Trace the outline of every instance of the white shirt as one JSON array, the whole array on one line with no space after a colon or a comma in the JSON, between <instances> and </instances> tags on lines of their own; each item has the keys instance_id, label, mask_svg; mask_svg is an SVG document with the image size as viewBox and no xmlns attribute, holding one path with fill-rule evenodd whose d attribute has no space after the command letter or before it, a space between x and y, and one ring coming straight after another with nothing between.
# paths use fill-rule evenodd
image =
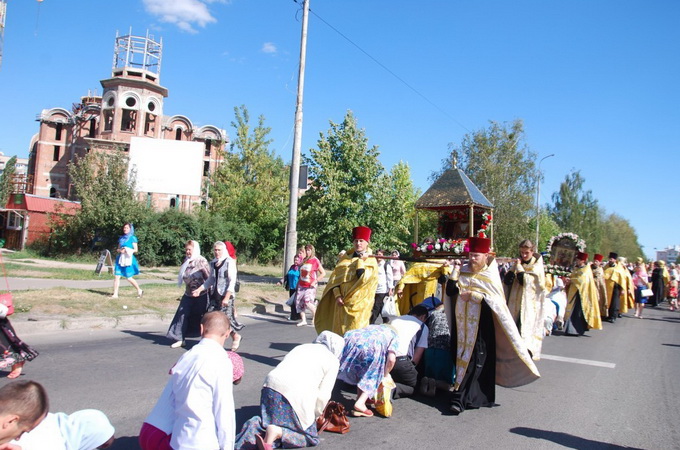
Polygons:
<instances>
[{"instance_id":1,"label":"white shirt","mask_svg":"<svg viewBox=\"0 0 680 450\"><path fill-rule=\"evenodd\" d=\"M420 320L413 316L407 315L403 315L391 320L389 324L397 331L398 341L396 356L407 356L411 342L422 327L424 328L419 340L415 344L415 348L428 348L428 340L429 330L427 326L423 324Z\"/></svg>"},{"instance_id":2,"label":"white shirt","mask_svg":"<svg viewBox=\"0 0 680 450\"><path fill-rule=\"evenodd\" d=\"M291 350L284 358L265 378L264 387L269 387L284 396L288 401L298 417L302 429L307 429L320 416L331 397L332 391L336 381L339 367L339 360L326 346L317 343L301 344Z\"/></svg>"},{"instance_id":3,"label":"white shirt","mask_svg":"<svg viewBox=\"0 0 680 450\"><path fill-rule=\"evenodd\" d=\"M174 412L174 421L171 442L172 448L186 450L216 450L233 449L235 438L235 417L232 380L233 374L233 366L224 349L214 340L204 338L188 352L183 355L172 369L170 382L172 387L171 400Z\"/></svg>"},{"instance_id":4,"label":"white shirt","mask_svg":"<svg viewBox=\"0 0 680 450\"><path fill-rule=\"evenodd\" d=\"M388 293L389 289L391 289L393 285L393 276L391 267L383 260L379 260L378 265L378 285L376 289L376 294L381 294Z\"/></svg>"}]
</instances>

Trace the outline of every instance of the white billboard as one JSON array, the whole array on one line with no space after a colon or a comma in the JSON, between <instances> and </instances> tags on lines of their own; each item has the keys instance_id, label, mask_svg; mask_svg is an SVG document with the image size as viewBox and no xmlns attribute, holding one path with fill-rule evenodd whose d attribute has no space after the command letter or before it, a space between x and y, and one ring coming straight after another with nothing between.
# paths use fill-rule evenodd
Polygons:
<instances>
[{"instance_id":1,"label":"white billboard","mask_svg":"<svg viewBox=\"0 0 680 450\"><path fill-rule=\"evenodd\" d=\"M136 171L136 188L137 192L162 193L181 195L200 196L203 170L203 162L204 144L200 142L194 142L134 137L130 141L129 160L130 158L129 172Z\"/></svg>"}]
</instances>

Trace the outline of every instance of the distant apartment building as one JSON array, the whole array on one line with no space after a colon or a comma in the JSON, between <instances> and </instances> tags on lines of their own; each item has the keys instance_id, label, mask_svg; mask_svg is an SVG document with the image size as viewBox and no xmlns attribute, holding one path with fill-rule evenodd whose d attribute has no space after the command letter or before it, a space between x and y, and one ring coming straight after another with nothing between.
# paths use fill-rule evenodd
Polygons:
<instances>
[{"instance_id":1,"label":"distant apartment building","mask_svg":"<svg viewBox=\"0 0 680 450\"><path fill-rule=\"evenodd\" d=\"M656 251L656 261L662 260L668 263L675 263L680 255L680 245L673 245L675 246L670 246L664 249Z\"/></svg>"},{"instance_id":2,"label":"distant apartment building","mask_svg":"<svg viewBox=\"0 0 680 450\"><path fill-rule=\"evenodd\" d=\"M17 158L15 165L15 172L14 170L15 175L21 175L25 176L27 174L28 164L28 159L24 158ZM0 154L0 175L3 173L7 163L13 156L7 156L1 153Z\"/></svg>"},{"instance_id":3,"label":"distant apartment building","mask_svg":"<svg viewBox=\"0 0 680 450\"><path fill-rule=\"evenodd\" d=\"M89 93L69 108L56 107L43 110L38 116L39 132L31 139L26 192L41 197L78 200L68 173L68 163L91 152L126 152L131 160L139 161L138 186L138 198L156 209L176 208L188 212L205 201L205 187L221 161L223 153L229 142L226 131L212 125L197 126L184 115L165 115L164 100L168 95L168 90L159 84L163 41L156 42L151 35L135 36L131 34L115 38L114 59L111 77L100 81L103 94ZM181 168L180 180L191 179L191 188L183 187L174 168Z\"/></svg>"}]
</instances>

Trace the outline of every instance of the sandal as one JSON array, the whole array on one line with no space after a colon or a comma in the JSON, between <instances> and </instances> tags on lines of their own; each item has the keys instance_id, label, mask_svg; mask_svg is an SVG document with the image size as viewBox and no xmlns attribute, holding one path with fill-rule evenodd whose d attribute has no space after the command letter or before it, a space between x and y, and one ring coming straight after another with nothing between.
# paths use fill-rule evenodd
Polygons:
<instances>
[{"instance_id":1,"label":"sandal","mask_svg":"<svg viewBox=\"0 0 680 450\"><path fill-rule=\"evenodd\" d=\"M24 362L19 362L21 363L17 363L13 366L11 371L7 376L8 379L15 379L19 377L21 375L23 366L24 366Z\"/></svg>"},{"instance_id":2,"label":"sandal","mask_svg":"<svg viewBox=\"0 0 680 450\"><path fill-rule=\"evenodd\" d=\"M256 442L258 450L268 450L273 449L273 446L270 444L265 443L265 442L262 436L258 434L257 436L256 434Z\"/></svg>"},{"instance_id":3,"label":"sandal","mask_svg":"<svg viewBox=\"0 0 680 450\"><path fill-rule=\"evenodd\" d=\"M358 417L373 417L374 415L373 411L367 408L364 411L360 410L356 407L354 407L352 411L352 415Z\"/></svg>"}]
</instances>

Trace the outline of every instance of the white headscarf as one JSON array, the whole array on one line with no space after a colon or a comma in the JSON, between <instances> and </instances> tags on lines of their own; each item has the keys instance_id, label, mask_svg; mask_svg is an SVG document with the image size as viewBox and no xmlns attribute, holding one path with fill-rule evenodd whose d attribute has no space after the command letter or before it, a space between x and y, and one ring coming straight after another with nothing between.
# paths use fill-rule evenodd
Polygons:
<instances>
[{"instance_id":1,"label":"white headscarf","mask_svg":"<svg viewBox=\"0 0 680 450\"><path fill-rule=\"evenodd\" d=\"M319 335L314 342L323 345L339 359L342 355L344 348L345 341L342 337L330 331L323 331Z\"/></svg>"},{"instance_id":2,"label":"white headscarf","mask_svg":"<svg viewBox=\"0 0 680 450\"><path fill-rule=\"evenodd\" d=\"M191 261L195 260L201 256L199 242L192 240L188 242L190 242L192 246L193 251L191 257L187 257L181 266L179 271L177 283L178 287L182 286L183 281L183 277L186 270Z\"/></svg>"},{"instance_id":3,"label":"white headscarf","mask_svg":"<svg viewBox=\"0 0 680 450\"><path fill-rule=\"evenodd\" d=\"M226 245L223 241L216 241L214 245L214 247L218 247L222 248L223 252L221 258L215 258L216 264L221 264L224 260L228 258L231 259L231 258L228 252Z\"/></svg>"}]
</instances>

